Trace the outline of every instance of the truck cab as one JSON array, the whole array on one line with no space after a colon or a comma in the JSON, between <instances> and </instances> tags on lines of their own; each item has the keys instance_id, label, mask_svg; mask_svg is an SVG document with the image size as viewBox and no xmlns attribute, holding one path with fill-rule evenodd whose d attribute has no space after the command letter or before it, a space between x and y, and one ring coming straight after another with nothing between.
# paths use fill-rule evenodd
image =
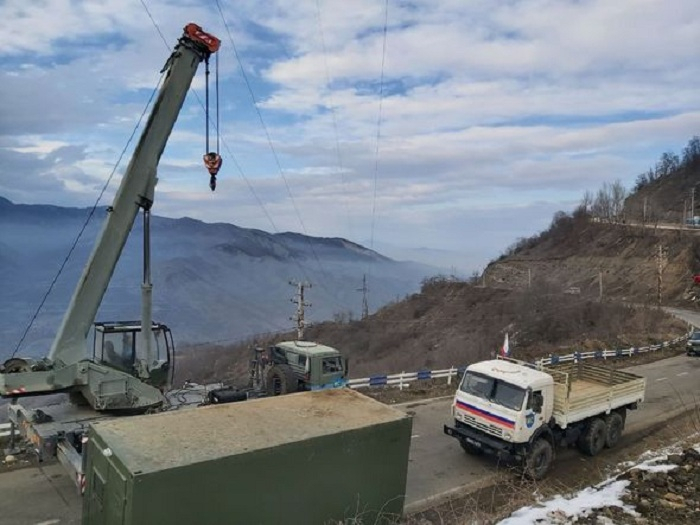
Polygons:
<instances>
[{"instance_id":1,"label":"truck cab","mask_svg":"<svg viewBox=\"0 0 700 525\"><path fill-rule=\"evenodd\" d=\"M553 379L549 374L505 360L497 359L472 364L467 369L456 392L452 409L452 414L459 427L471 429L474 433L482 433L510 443L524 443L530 440L535 430L551 418L553 407ZM467 438L467 443L476 446L471 440Z\"/></svg>"}]
</instances>

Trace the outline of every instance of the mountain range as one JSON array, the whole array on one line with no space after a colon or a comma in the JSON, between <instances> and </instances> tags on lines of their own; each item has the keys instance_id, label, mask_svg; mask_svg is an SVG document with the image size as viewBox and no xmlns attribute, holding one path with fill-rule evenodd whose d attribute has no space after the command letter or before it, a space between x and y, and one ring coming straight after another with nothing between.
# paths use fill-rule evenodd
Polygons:
<instances>
[{"instance_id":1,"label":"mountain range","mask_svg":"<svg viewBox=\"0 0 700 525\"><path fill-rule=\"evenodd\" d=\"M313 305L307 309L307 323L335 318L357 318L361 315L363 275L367 275L370 312L417 290L422 280L441 271L435 267L412 262L396 261L345 239L312 237L290 232L274 234L224 223L207 223L189 218L175 219L153 216L151 223L153 299L153 318L170 326L177 341L190 343L239 340L259 333L287 330L294 324L290 319L297 307L289 301L296 293L289 280L310 282L305 299ZM13 352L54 279L54 286L28 332L17 355L42 356L46 354L97 236L106 212L104 207L96 209L70 257L65 258L92 209L18 204L0 197L0 287L3 299L0 305L0 360ZM140 312L140 288L142 277L142 222L137 218L97 316L100 321L138 319Z\"/></svg>"}]
</instances>

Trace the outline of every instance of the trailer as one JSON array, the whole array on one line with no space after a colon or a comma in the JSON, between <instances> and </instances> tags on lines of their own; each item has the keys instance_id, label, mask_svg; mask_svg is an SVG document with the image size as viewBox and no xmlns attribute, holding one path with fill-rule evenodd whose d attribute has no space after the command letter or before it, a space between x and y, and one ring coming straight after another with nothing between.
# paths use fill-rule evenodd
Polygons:
<instances>
[{"instance_id":1,"label":"trailer","mask_svg":"<svg viewBox=\"0 0 700 525\"><path fill-rule=\"evenodd\" d=\"M86 490L83 502L83 525L166 523L170 525L213 524L259 524L276 523L307 525L334 523L384 523L400 517L403 511L412 423L408 415L349 389L336 389L305 392L223 405L212 405L194 410L169 412L94 422L89 429Z\"/></svg>"},{"instance_id":2,"label":"trailer","mask_svg":"<svg viewBox=\"0 0 700 525\"><path fill-rule=\"evenodd\" d=\"M644 400L646 379L631 373L607 368L583 362L558 365L538 365L503 357L496 359L472 364L467 369L456 392L452 408L453 425L444 425L444 433L457 439L464 450L470 454L489 454L520 463L529 477L539 479L545 476L555 457L555 449L560 446L576 445L585 455L595 456L605 447L614 447L619 441L625 424L627 411L634 409Z\"/></svg>"}]
</instances>

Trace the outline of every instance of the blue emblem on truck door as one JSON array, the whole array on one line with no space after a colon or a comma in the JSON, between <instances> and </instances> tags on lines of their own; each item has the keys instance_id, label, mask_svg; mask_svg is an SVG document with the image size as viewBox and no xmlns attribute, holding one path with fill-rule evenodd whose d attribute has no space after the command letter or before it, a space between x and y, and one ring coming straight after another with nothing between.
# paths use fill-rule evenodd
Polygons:
<instances>
[{"instance_id":1,"label":"blue emblem on truck door","mask_svg":"<svg viewBox=\"0 0 700 525\"><path fill-rule=\"evenodd\" d=\"M535 414L533 413L528 413L530 414L526 414L526 416L525 420L527 428L531 428L534 426L535 420Z\"/></svg>"}]
</instances>

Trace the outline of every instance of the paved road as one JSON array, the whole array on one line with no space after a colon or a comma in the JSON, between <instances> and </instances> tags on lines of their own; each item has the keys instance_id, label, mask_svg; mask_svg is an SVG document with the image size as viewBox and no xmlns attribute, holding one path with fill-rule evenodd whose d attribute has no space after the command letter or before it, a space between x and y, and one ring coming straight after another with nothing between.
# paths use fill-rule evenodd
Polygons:
<instances>
[{"instance_id":1,"label":"paved road","mask_svg":"<svg viewBox=\"0 0 700 525\"><path fill-rule=\"evenodd\" d=\"M441 425L450 421L450 411L451 399L442 399L406 405L402 408L414 415L407 490L407 506L413 509L424 507L431 500L442 499L449 494L462 491L468 486L475 487L492 481L497 472L496 463L492 459L466 455L455 440L443 434ZM632 433L654 425L679 414L696 405L700 400L697 386L700 382L700 359L683 356L629 368L628 370L648 378L646 399L640 409L629 413L625 433Z\"/></svg>"},{"instance_id":2,"label":"paved road","mask_svg":"<svg viewBox=\"0 0 700 525\"><path fill-rule=\"evenodd\" d=\"M414 416L407 489L407 502L409 510L420 508L430 501L440 500L452 493L460 492L467 486L475 486L488 483L498 473L493 459L466 456L455 440L442 434L442 424L448 422L451 399L443 398L404 405L399 407ZM40 471L34 468L0 474L0 523L11 523L17 525L71 525L79 523L81 502L70 479L64 473L60 465L49 465ZM700 382L700 358L680 356L657 362L633 367L628 370L647 377L647 399L640 410L630 413L626 432L630 433L656 424L686 410L698 402L697 386ZM700 324L700 313L695 318L688 321Z\"/></svg>"},{"instance_id":3,"label":"paved road","mask_svg":"<svg viewBox=\"0 0 700 525\"><path fill-rule=\"evenodd\" d=\"M82 502L72 481L66 474L62 465L56 463L40 468L29 468L0 474L0 524L15 525L80 525L81 508Z\"/></svg>"}]
</instances>

